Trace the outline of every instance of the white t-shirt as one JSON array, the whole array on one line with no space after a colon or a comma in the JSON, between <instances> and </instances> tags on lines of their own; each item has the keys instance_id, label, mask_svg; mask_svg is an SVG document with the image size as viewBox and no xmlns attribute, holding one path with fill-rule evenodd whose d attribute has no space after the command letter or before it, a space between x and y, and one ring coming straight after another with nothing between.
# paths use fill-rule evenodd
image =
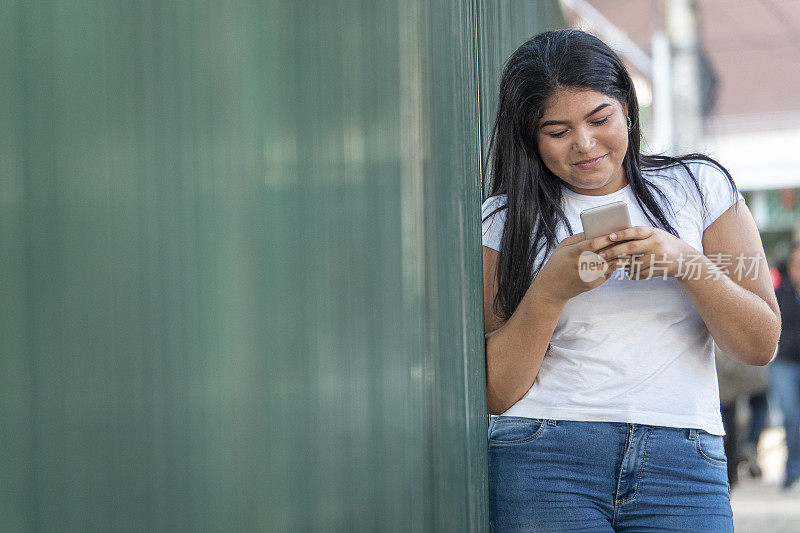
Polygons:
<instances>
[{"instance_id":1,"label":"white t-shirt","mask_svg":"<svg viewBox=\"0 0 800 533\"><path fill-rule=\"evenodd\" d=\"M537 377L528 392L502 415L546 419L621 422L673 427L702 429L712 434L723 435L712 337L696 309L676 279L628 280L618 271L603 285L568 300L559 319ZM727 178L718 167L703 161L692 161L689 165L698 180L705 199L707 212L703 213L696 187L682 166L655 171L646 170L642 173L666 194L672 205L674 216L666 209L658 194L653 194L682 239L701 253L703 231L734 203ZM575 234L583 231L579 215L582 210L621 200L627 203L633 226L651 226L629 186L604 196L581 195L562 186L564 201L563 208ZM483 222L483 245L499 251L506 212L505 208ZM505 194L487 199L482 206L482 218L507 201ZM569 235L561 223L557 233L559 242ZM547 258L540 252L537 262Z\"/></svg>"}]
</instances>

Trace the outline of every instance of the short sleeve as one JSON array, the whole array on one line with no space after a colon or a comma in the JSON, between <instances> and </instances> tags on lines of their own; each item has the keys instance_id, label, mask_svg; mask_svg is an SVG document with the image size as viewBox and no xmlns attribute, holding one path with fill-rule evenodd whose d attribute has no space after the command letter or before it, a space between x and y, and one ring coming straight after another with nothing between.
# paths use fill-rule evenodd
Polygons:
<instances>
[{"instance_id":1,"label":"short sleeve","mask_svg":"<svg viewBox=\"0 0 800 533\"><path fill-rule=\"evenodd\" d=\"M495 213L487 218L487 216L494 212L497 208L506 205L506 195L500 195L491 197L484 201L481 208L482 230L482 245L500 251L500 247L507 210L503 209Z\"/></svg>"},{"instance_id":2,"label":"short sleeve","mask_svg":"<svg viewBox=\"0 0 800 533\"><path fill-rule=\"evenodd\" d=\"M736 200L732 195L732 189L731 184L724 172L718 166L706 161L703 161L698 163L694 170L702 192L705 203L706 209L703 215L703 231L709 227L714 221L738 201L744 199L740 192L736 192Z\"/></svg>"}]
</instances>

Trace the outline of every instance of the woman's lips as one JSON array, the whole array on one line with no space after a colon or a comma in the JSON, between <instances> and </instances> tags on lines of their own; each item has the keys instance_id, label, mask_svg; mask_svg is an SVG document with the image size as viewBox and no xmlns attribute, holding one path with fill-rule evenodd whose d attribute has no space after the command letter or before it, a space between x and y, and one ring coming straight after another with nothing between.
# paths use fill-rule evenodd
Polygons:
<instances>
[{"instance_id":1,"label":"woman's lips","mask_svg":"<svg viewBox=\"0 0 800 533\"><path fill-rule=\"evenodd\" d=\"M587 162L573 164L581 169L586 170L590 170L596 168L600 164L607 154L594 159Z\"/></svg>"}]
</instances>

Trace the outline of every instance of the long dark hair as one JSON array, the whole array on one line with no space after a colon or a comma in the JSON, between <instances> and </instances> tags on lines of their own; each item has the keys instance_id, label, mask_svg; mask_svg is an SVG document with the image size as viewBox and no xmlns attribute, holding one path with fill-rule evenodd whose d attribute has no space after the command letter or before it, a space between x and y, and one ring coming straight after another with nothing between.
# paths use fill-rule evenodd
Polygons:
<instances>
[{"instance_id":1,"label":"long dark hair","mask_svg":"<svg viewBox=\"0 0 800 533\"><path fill-rule=\"evenodd\" d=\"M631 77L615 52L598 38L579 30L557 30L538 34L519 47L506 61L500 85L497 113L485 162L493 161L489 196L507 194L507 202L487 215L484 221L502 209L507 209L497 273L497 294L493 303L495 313L502 318L510 318L543 264L536 264L537 255L544 249L545 256L556 247L558 224L564 224L569 233L573 231L561 207L562 195L561 180L542 163L536 141L536 129L548 98L560 89L571 88L595 91L614 98L627 108L631 122L627 150L622 164L633 194L650 222L655 226L679 236L655 199L657 194L672 213L672 207L667 197L652 181L643 177L642 169L658 170L681 165L691 177L700 197L702 210L706 209L699 183L686 162L699 159L719 167L730 181L732 196L736 199L736 186L728 171L711 157L696 153L677 156L641 154L638 103ZM489 177L483 166L483 191Z\"/></svg>"}]
</instances>

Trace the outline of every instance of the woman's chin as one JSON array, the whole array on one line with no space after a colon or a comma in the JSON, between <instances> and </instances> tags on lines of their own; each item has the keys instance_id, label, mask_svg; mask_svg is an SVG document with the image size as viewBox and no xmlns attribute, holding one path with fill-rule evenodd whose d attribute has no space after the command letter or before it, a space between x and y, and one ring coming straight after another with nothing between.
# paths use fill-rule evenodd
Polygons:
<instances>
[{"instance_id":1,"label":"woman's chin","mask_svg":"<svg viewBox=\"0 0 800 533\"><path fill-rule=\"evenodd\" d=\"M605 182L575 182L572 186L581 190L586 191L595 191L605 187L609 184Z\"/></svg>"}]
</instances>

